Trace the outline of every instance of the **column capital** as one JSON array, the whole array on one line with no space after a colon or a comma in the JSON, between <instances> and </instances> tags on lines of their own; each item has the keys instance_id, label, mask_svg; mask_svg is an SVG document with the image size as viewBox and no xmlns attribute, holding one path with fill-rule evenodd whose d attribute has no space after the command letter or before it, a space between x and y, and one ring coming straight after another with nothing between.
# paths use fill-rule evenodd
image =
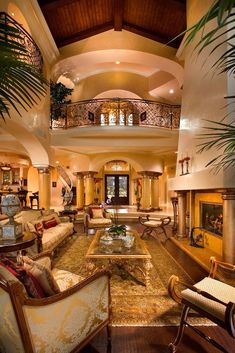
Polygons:
<instances>
[{"instance_id":1,"label":"column capital","mask_svg":"<svg viewBox=\"0 0 235 353\"><path fill-rule=\"evenodd\" d=\"M82 173L84 177L94 177L95 174L99 174L98 173L97 171L83 171Z\"/></svg>"},{"instance_id":2,"label":"column capital","mask_svg":"<svg viewBox=\"0 0 235 353\"><path fill-rule=\"evenodd\" d=\"M177 197L184 197L186 195L187 191L185 190L180 190L176 191L177 193Z\"/></svg>"},{"instance_id":3,"label":"column capital","mask_svg":"<svg viewBox=\"0 0 235 353\"><path fill-rule=\"evenodd\" d=\"M37 169L40 174L48 174L52 168L51 166L47 165L33 165L33 167Z\"/></svg>"},{"instance_id":4,"label":"column capital","mask_svg":"<svg viewBox=\"0 0 235 353\"><path fill-rule=\"evenodd\" d=\"M78 177L79 178L83 178L84 175L83 172L73 172L73 175Z\"/></svg>"},{"instance_id":5,"label":"column capital","mask_svg":"<svg viewBox=\"0 0 235 353\"><path fill-rule=\"evenodd\" d=\"M143 177L155 177L157 178L161 175L163 174L159 172L149 171L141 171L137 173Z\"/></svg>"},{"instance_id":6,"label":"column capital","mask_svg":"<svg viewBox=\"0 0 235 353\"><path fill-rule=\"evenodd\" d=\"M225 189L221 191L222 195L222 199L225 200L235 200L235 189Z\"/></svg>"}]
</instances>

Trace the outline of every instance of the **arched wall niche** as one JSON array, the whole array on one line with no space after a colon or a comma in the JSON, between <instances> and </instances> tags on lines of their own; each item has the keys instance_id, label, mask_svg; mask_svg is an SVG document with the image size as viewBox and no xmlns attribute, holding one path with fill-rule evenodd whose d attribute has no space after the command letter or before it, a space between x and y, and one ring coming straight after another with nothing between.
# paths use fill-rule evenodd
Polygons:
<instances>
[{"instance_id":1,"label":"arched wall niche","mask_svg":"<svg viewBox=\"0 0 235 353\"><path fill-rule=\"evenodd\" d=\"M141 99L141 97L133 92L127 90L119 89L115 89L111 90L105 91L101 93L99 93L96 97L95 95L94 99L107 98L126 98Z\"/></svg>"}]
</instances>

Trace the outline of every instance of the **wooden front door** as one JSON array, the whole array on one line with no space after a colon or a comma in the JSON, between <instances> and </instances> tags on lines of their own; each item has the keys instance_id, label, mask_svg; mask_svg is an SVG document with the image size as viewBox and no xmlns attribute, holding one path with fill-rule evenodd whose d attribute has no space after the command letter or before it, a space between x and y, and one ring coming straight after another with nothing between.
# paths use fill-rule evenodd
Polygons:
<instances>
[{"instance_id":1,"label":"wooden front door","mask_svg":"<svg viewBox=\"0 0 235 353\"><path fill-rule=\"evenodd\" d=\"M113 175L105 175L105 200L110 199L114 205L128 205L129 203L129 175L117 174Z\"/></svg>"}]
</instances>

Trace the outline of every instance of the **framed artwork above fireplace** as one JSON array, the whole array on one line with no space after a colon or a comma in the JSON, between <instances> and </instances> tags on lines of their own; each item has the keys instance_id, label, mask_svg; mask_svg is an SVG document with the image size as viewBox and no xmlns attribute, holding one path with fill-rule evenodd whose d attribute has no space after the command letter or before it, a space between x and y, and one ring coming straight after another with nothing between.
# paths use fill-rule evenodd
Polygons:
<instances>
[{"instance_id":1,"label":"framed artwork above fireplace","mask_svg":"<svg viewBox=\"0 0 235 353\"><path fill-rule=\"evenodd\" d=\"M214 203L201 201L200 204L200 226L201 228L218 236L222 236L223 234L223 205L219 203Z\"/></svg>"}]
</instances>

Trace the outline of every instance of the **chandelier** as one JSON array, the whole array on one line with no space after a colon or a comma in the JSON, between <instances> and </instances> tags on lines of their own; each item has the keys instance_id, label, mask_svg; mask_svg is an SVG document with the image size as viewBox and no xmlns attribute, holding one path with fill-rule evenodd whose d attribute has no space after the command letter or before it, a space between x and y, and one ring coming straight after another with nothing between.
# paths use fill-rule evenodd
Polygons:
<instances>
[{"instance_id":1,"label":"chandelier","mask_svg":"<svg viewBox=\"0 0 235 353\"><path fill-rule=\"evenodd\" d=\"M0 163L0 166L1 170L6 171L10 171L11 169L11 168L10 164L4 163Z\"/></svg>"}]
</instances>

